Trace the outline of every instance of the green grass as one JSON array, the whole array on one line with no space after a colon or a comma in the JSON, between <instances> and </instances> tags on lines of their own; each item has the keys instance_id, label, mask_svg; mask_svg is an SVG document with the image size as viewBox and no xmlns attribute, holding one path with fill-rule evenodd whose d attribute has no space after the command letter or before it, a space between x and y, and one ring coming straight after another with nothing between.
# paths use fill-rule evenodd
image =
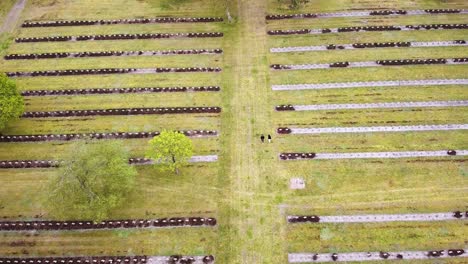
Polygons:
<instances>
[{"instance_id":1,"label":"green grass","mask_svg":"<svg viewBox=\"0 0 468 264\"><path fill-rule=\"evenodd\" d=\"M332 214L438 212L467 209L467 170L465 157L380 160L323 160L280 162L277 155L282 151L308 151L333 152L429 150L466 148L466 131L315 135L275 135L277 126L306 127L400 125L467 123L466 107L448 108L345 110L277 113L273 105L286 103L295 104L356 103L403 101L465 100L465 86L366 88L284 92L272 92L271 84L317 83L326 82L452 78L466 78L466 65L418 66L271 72L269 63L315 63L348 60L353 61L415 57L462 57L466 48L424 48L353 50L291 54L270 54L269 47L385 41L428 41L466 39L466 30L347 33L303 36L272 37L265 34L268 29L382 24L463 23L465 17L458 15L333 19L266 22L263 17L267 12L284 12L275 0L231 2L240 9L229 9L237 18L238 23L89 26L85 27L20 29L17 35L25 37L57 35L160 32L223 31L225 38L11 44L6 53L67 52L112 50L142 50L204 48L223 48L224 55L207 56L189 55L185 56L69 59L30 61L0 61L6 70L23 70L112 67L203 66L221 66L222 73L120 75L16 78L19 90L220 85L221 93L187 93L36 97L26 98L27 111L40 110L90 109L122 107L211 105L224 107L221 114L119 116L72 118L21 119L10 124L3 134L86 133L92 132L145 131L168 129L211 129L220 131L220 137L193 139L196 154L219 154L219 163L193 164L183 169L184 174L175 177L161 173L148 166L139 167L138 188L129 202L111 213L113 218L146 218L194 215L216 216L219 224L216 228L82 232L41 232L36 235L17 233L1 234L0 255L30 255L215 254L218 263L286 263L288 251L427 250L445 247L460 247L464 245L464 224L460 222L406 223L355 225L286 225L287 214ZM164 16L221 16L224 11L224 1L180 0L171 5L166 1L75 1L28 1L22 19L103 19ZM55 170L0 170L0 216L7 219L30 218L40 215L47 217L39 198L44 195L42 187ZM424 8L467 8L462 0L443 3L431 0L375 2L370 1L318 0L295 12L314 12L385 7L413 9ZM66 142L0 144L0 159L27 158L57 158L71 145ZM122 140L133 155L143 156L147 140ZM289 191L289 179L301 176L306 182L305 190ZM261 144L258 138L261 133L274 135L274 144ZM449 263L463 263L452 258Z\"/></svg>"},{"instance_id":2,"label":"green grass","mask_svg":"<svg viewBox=\"0 0 468 264\"><path fill-rule=\"evenodd\" d=\"M267 0L268 4L268 12L285 13L312 12L310 13L323 12L348 11L370 10L375 9L406 9L410 10L415 9L426 9L439 8L443 9L458 8L466 8L466 3L462 0L447 1L431 0L417 0L413 1L397 0L393 0L382 2L359 0L351 2L346 0L323 0L309 1L307 4L303 5L298 9L290 10L289 5L287 0Z\"/></svg>"},{"instance_id":3,"label":"green grass","mask_svg":"<svg viewBox=\"0 0 468 264\"><path fill-rule=\"evenodd\" d=\"M14 5L16 2L16 0L4 0L0 2L0 25L2 24L6 16L11 9Z\"/></svg>"},{"instance_id":4,"label":"green grass","mask_svg":"<svg viewBox=\"0 0 468 264\"><path fill-rule=\"evenodd\" d=\"M274 20L268 21L268 30L287 29L311 29L332 28L345 27L362 26L403 25L432 24L451 24L466 23L466 19L464 14L451 14L449 15L428 15L406 16L386 16L381 17L377 16L367 17L362 18L356 17L344 17L320 19L303 19L281 20Z\"/></svg>"},{"instance_id":5,"label":"green grass","mask_svg":"<svg viewBox=\"0 0 468 264\"><path fill-rule=\"evenodd\" d=\"M367 32L336 33L312 35L277 36L270 37L268 43L270 48L273 47L301 46L336 44L368 43L366 42L389 42L412 41L451 41L466 38L467 30L436 30L434 31L417 31ZM378 49L373 49L368 53L377 52Z\"/></svg>"},{"instance_id":6,"label":"green grass","mask_svg":"<svg viewBox=\"0 0 468 264\"><path fill-rule=\"evenodd\" d=\"M288 229L288 251L293 252L321 252L325 253L342 252L383 251L418 250L422 248L432 248L436 249L451 248L464 248L464 242L463 244L465 224L461 221L453 221L455 222L413 223L395 223L373 224L309 224L291 225ZM391 244L387 243L392 240Z\"/></svg>"},{"instance_id":7,"label":"green grass","mask_svg":"<svg viewBox=\"0 0 468 264\"><path fill-rule=\"evenodd\" d=\"M361 103L403 101L416 101L447 100L463 100L466 87L453 85L444 85L440 86L411 86L389 87L348 88L338 89L310 90L284 91L279 91L274 94L273 101L275 105L288 103L295 104L322 104L345 103ZM278 115L283 114L278 112Z\"/></svg>"},{"instance_id":8,"label":"green grass","mask_svg":"<svg viewBox=\"0 0 468 264\"><path fill-rule=\"evenodd\" d=\"M295 53L280 53L272 58L271 63L276 64L312 64L336 62L342 61L345 57L348 62L361 61L392 60L398 59L439 58L455 58L463 56L461 55L468 49L465 47L435 47L431 48L384 48L368 49L328 51L307 52Z\"/></svg>"},{"instance_id":9,"label":"green grass","mask_svg":"<svg viewBox=\"0 0 468 264\"><path fill-rule=\"evenodd\" d=\"M129 116L94 116L82 118L82 117L69 118L23 119L12 124L3 132L6 134L23 134L28 133L33 134L62 133L116 132L136 132L169 129L176 129L180 130L187 129L200 129L200 127L212 130L217 128L217 116L213 114L194 114L189 116L175 115L151 115Z\"/></svg>"},{"instance_id":10,"label":"green grass","mask_svg":"<svg viewBox=\"0 0 468 264\"><path fill-rule=\"evenodd\" d=\"M15 257L27 255L32 256L70 256L93 255L166 255L168 256L176 254L193 255L201 255L216 254L216 229L210 228L178 228L176 229L144 230L125 230L70 232L43 232L32 235L29 233L5 233L1 234L0 251L0 255L6 255Z\"/></svg>"},{"instance_id":11,"label":"green grass","mask_svg":"<svg viewBox=\"0 0 468 264\"><path fill-rule=\"evenodd\" d=\"M217 173L217 165L199 163L183 168L180 175L174 175L162 172L152 166L137 166L138 171L136 191L131 196L128 201L111 213L110 218L115 219L154 218L199 215L216 216L217 208L216 198L218 190L211 184ZM41 201L45 194L44 189L48 179L57 173L56 169L33 169L29 170L0 170L0 178L4 184L0 188L0 198L2 209L2 217L11 218L34 218L39 215L47 219L47 213L43 208Z\"/></svg>"},{"instance_id":12,"label":"green grass","mask_svg":"<svg viewBox=\"0 0 468 264\"><path fill-rule=\"evenodd\" d=\"M366 67L362 68L346 68L324 69L303 70L289 71L272 71L271 80L272 84L290 84L313 83L344 82L367 81L390 80L402 80L425 79L466 78L467 65L409 65L407 66Z\"/></svg>"}]
</instances>

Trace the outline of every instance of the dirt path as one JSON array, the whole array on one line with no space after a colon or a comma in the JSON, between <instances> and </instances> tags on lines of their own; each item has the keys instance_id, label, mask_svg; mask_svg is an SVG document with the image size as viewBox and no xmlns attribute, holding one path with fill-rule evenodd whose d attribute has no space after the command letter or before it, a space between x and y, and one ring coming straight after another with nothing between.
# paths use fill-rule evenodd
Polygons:
<instances>
[{"instance_id":1,"label":"dirt path","mask_svg":"<svg viewBox=\"0 0 468 264\"><path fill-rule=\"evenodd\" d=\"M21 13L25 6L26 2L26 0L18 0L11 10L8 14L0 28L0 33L4 33L11 32L13 31L17 23Z\"/></svg>"},{"instance_id":2,"label":"dirt path","mask_svg":"<svg viewBox=\"0 0 468 264\"><path fill-rule=\"evenodd\" d=\"M225 99L228 118L222 129L227 137L224 149L223 165L229 178L221 180L229 181L219 219L228 218L224 228L220 225L222 237L219 244L220 252L217 252L217 263L287 263L286 251L282 248L281 230L285 227L285 218L280 216L274 201L274 194L267 189L268 181L265 172L277 163L272 158L274 144L260 143L260 134L273 134L273 127L270 122L271 107L268 101L269 89L268 77L269 69L267 58L266 31L266 23L264 17L266 10L266 1L238 0L239 7L238 22L226 37L225 58L224 74L229 88L229 93Z\"/></svg>"}]
</instances>

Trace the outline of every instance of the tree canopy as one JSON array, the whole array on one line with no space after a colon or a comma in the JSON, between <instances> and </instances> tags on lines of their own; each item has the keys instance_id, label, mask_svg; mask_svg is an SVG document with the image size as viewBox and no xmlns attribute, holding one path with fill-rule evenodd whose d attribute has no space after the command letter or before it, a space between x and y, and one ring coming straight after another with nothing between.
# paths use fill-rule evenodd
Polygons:
<instances>
[{"instance_id":1,"label":"tree canopy","mask_svg":"<svg viewBox=\"0 0 468 264\"><path fill-rule=\"evenodd\" d=\"M0 73L0 131L6 127L7 123L20 117L24 111L24 103L23 98L17 89L16 84L14 81L7 77L4 73Z\"/></svg>"},{"instance_id":2,"label":"tree canopy","mask_svg":"<svg viewBox=\"0 0 468 264\"><path fill-rule=\"evenodd\" d=\"M128 163L128 154L124 149L121 144L115 141L105 141L97 143L80 141L72 146L70 152L59 169L58 175L51 179L48 186L48 195L46 201L46 206L51 215L59 219L87 219L97 221L104 220L112 209L122 204L126 199L135 186L136 169Z\"/></svg>"},{"instance_id":3,"label":"tree canopy","mask_svg":"<svg viewBox=\"0 0 468 264\"><path fill-rule=\"evenodd\" d=\"M149 142L150 147L148 151L147 156L157 161L156 166L164 170L172 171L177 174L179 173L179 168L182 166L187 164L193 153L193 143L188 137L181 133L176 131L164 131L158 136L156 136L152 139Z\"/></svg>"}]
</instances>

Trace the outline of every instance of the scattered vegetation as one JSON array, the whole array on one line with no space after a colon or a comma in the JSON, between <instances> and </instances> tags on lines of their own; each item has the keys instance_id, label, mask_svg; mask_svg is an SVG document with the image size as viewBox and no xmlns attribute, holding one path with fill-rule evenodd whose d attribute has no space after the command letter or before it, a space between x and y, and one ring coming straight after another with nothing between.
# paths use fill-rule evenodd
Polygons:
<instances>
[{"instance_id":1,"label":"scattered vegetation","mask_svg":"<svg viewBox=\"0 0 468 264\"><path fill-rule=\"evenodd\" d=\"M181 133L174 131L163 131L160 135L155 137L149 141L150 148L147 155L148 157L158 161L157 166L163 170L172 171L176 174L179 174L179 168L182 166L187 164L189 160L193 153L193 143L188 137Z\"/></svg>"},{"instance_id":2,"label":"scattered vegetation","mask_svg":"<svg viewBox=\"0 0 468 264\"><path fill-rule=\"evenodd\" d=\"M0 73L0 131L4 129L9 122L13 120L18 119L24 111L24 103L23 98L17 89L15 82L9 78L4 73Z\"/></svg>"},{"instance_id":3,"label":"scattered vegetation","mask_svg":"<svg viewBox=\"0 0 468 264\"><path fill-rule=\"evenodd\" d=\"M106 218L112 209L122 204L135 186L136 169L128 163L128 154L124 149L121 144L115 141L107 141L98 143L89 142L85 143L81 142L75 143L71 148L63 163L57 176L52 178L49 183L46 205L51 215L59 219L91 219L95 221L99 221Z\"/></svg>"}]
</instances>

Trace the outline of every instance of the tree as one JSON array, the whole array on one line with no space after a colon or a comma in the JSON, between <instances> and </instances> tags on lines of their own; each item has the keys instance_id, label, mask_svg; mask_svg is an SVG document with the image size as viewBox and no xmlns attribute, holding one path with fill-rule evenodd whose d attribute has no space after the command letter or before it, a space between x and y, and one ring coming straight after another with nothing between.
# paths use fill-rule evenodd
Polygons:
<instances>
[{"instance_id":1,"label":"tree","mask_svg":"<svg viewBox=\"0 0 468 264\"><path fill-rule=\"evenodd\" d=\"M110 211L124 202L135 186L136 169L128 163L129 156L120 143L113 141L105 141L100 143L90 142L86 143L80 142L74 144L59 169L58 175L52 178L48 185L48 192L46 200L46 206L50 214L59 219L87 219L97 221L107 218Z\"/></svg>"},{"instance_id":2,"label":"tree","mask_svg":"<svg viewBox=\"0 0 468 264\"><path fill-rule=\"evenodd\" d=\"M187 164L189 160L193 153L193 144L191 140L186 136L180 132L172 131L163 131L160 135L155 137L149 141L150 147L148 151L147 156L157 161L156 165L164 170L172 171L176 174L179 174L179 168L182 166Z\"/></svg>"},{"instance_id":3,"label":"tree","mask_svg":"<svg viewBox=\"0 0 468 264\"><path fill-rule=\"evenodd\" d=\"M24 103L23 98L17 89L16 84L14 81L7 77L4 73L0 73L0 131L6 127L7 123L20 117L24 111Z\"/></svg>"}]
</instances>

